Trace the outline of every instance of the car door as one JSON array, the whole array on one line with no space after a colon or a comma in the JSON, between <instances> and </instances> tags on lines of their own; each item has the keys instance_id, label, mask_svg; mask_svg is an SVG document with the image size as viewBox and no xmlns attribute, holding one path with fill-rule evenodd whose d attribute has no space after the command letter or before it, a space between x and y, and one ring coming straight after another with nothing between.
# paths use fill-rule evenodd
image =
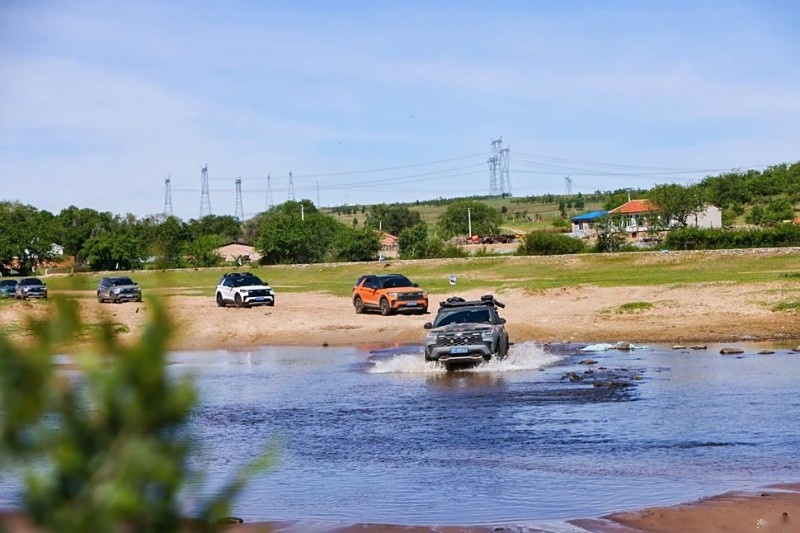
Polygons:
<instances>
[{"instance_id":1,"label":"car door","mask_svg":"<svg viewBox=\"0 0 800 533\"><path fill-rule=\"evenodd\" d=\"M226 277L223 281L220 291L224 300L226 301L233 302L234 300L234 281L232 277Z\"/></svg>"},{"instance_id":2,"label":"car door","mask_svg":"<svg viewBox=\"0 0 800 533\"><path fill-rule=\"evenodd\" d=\"M378 279L374 276L369 276L364 281L363 286L362 297L364 304L373 307L377 307L378 303L377 290L379 286Z\"/></svg>"}]
</instances>

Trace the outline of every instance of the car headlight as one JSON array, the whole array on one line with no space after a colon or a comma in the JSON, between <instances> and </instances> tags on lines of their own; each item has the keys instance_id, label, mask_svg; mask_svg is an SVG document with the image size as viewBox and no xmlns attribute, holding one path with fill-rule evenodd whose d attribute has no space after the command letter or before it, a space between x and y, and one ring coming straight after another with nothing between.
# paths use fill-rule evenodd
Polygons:
<instances>
[{"instance_id":1,"label":"car headlight","mask_svg":"<svg viewBox=\"0 0 800 533\"><path fill-rule=\"evenodd\" d=\"M388 292L388 295L393 298L395 299L399 297L399 293L397 292Z\"/></svg>"},{"instance_id":2,"label":"car headlight","mask_svg":"<svg viewBox=\"0 0 800 533\"><path fill-rule=\"evenodd\" d=\"M489 331L491 332L483 332L482 335L482 339L484 342L488 342L490 343L494 341L494 337L493 332Z\"/></svg>"},{"instance_id":3,"label":"car headlight","mask_svg":"<svg viewBox=\"0 0 800 533\"><path fill-rule=\"evenodd\" d=\"M435 333L427 333L426 336L426 343L429 344L435 344L437 341L437 334Z\"/></svg>"},{"instance_id":4,"label":"car headlight","mask_svg":"<svg viewBox=\"0 0 800 533\"><path fill-rule=\"evenodd\" d=\"M240 294L243 296L247 296L249 294L248 290L240 290Z\"/></svg>"}]
</instances>

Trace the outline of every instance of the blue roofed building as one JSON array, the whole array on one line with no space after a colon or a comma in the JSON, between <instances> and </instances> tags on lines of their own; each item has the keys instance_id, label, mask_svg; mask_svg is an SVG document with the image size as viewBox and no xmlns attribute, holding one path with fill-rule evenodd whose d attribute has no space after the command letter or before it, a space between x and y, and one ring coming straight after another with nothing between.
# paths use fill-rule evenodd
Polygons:
<instances>
[{"instance_id":1,"label":"blue roofed building","mask_svg":"<svg viewBox=\"0 0 800 533\"><path fill-rule=\"evenodd\" d=\"M588 238L596 236L597 232L595 225L598 220L608 215L608 211L604 210L600 210L596 211L588 212L571 218L572 226L572 234L577 237Z\"/></svg>"}]
</instances>

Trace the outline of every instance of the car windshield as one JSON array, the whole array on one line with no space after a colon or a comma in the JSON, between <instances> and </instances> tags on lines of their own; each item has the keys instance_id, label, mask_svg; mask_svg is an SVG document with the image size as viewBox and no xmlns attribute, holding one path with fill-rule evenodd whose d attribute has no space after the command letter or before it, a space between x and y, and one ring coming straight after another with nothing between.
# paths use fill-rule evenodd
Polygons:
<instances>
[{"instance_id":1,"label":"car windshield","mask_svg":"<svg viewBox=\"0 0 800 533\"><path fill-rule=\"evenodd\" d=\"M264 284L261 279L254 275L244 276L238 277L234 279L234 286L237 287L256 285L262 285Z\"/></svg>"},{"instance_id":2,"label":"car windshield","mask_svg":"<svg viewBox=\"0 0 800 533\"><path fill-rule=\"evenodd\" d=\"M488 308L482 308L478 309L466 309L438 316L434 324L434 327L438 327L450 324L471 323L489 323L491 320L491 315Z\"/></svg>"},{"instance_id":3,"label":"car windshield","mask_svg":"<svg viewBox=\"0 0 800 533\"><path fill-rule=\"evenodd\" d=\"M382 287L386 289L391 288L413 287L413 283L407 278L403 276L393 276L382 279Z\"/></svg>"},{"instance_id":4,"label":"car windshield","mask_svg":"<svg viewBox=\"0 0 800 533\"><path fill-rule=\"evenodd\" d=\"M25 278L27 279L23 279L20 283L22 285L43 285L43 283L41 280L34 278Z\"/></svg>"},{"instance_id":5,"label":"car windshield","mask_svg":"<svg viewBox=\"0 0 800 533\"><path fill-rule=\"evenodd\" d=\"M121 278L117 278L110 280L112 281L112 285L117 286L129 285L133 285L136 283L134 282L130 278L124 277L119 277Z\"/></svg>"},{"instance_id":6,"label":"car windshield","mask_svg":"<svg viewBox=\"0 0 800 533\"><path fill-rule=\"evenodd\" d=\"M0 280L0 286L14 286L18 283L17 282L16 280Z\"/></svg>"}]
</instances>

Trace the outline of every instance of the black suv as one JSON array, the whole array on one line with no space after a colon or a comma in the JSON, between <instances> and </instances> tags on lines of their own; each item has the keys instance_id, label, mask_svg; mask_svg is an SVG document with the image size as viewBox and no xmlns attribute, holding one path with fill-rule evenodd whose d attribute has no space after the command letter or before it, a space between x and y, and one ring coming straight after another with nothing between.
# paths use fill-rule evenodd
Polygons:
<instances>
[{"instance_id":1,"label":"black suv","mask_svg":"<svg viewBox=\"0 0 800 533\"><path fill-rule=\"evenodd\" d=\"M425 329L431 330L426 337L424 350L426 361L435 361L445 366L447 370L469 367L497 358L503 358L507 355L510 342L505 327L506 320L498 315L498 308L506 307L491 295L485 295L480 300L467 301L459 297L452 297L440 303L440 307L434 322L424 324Z\"/></svg>"}]
</instances>

